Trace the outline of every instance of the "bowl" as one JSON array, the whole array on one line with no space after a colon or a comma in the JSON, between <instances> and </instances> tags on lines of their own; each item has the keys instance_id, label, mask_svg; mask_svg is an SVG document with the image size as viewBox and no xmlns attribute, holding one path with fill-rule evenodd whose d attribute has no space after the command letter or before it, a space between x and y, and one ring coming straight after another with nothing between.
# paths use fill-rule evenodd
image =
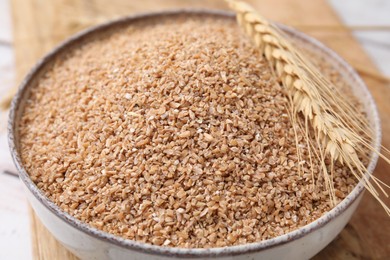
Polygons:
<instances>
[{"instance_id":1,"label":"bowl","mask_svg":"<svg viewBox=\"0 0 390 260\"><path fill-rule=\"evenodd\" d=\"M200 248L172 248L153 245L126 239L101 231L86 224L66 213L46 197L43 193L33 182L24 168L19 154L18 133L18 122L24 107L27 92L34 87L35 83L58 54L66 52L68 48L86 40L93 35L98 34L115 27L130 24L143 19L158 18L183 14L197 14L234 19L234 14L222 11L200 10L176 10L155 13L141 14L127 17L97 26L82 32L70 38L61 44L41 59L24 79L12 103L8 127L10 149L28 198L36 214L44 225L63 246L82 259L166 259L171 258L202 259L207 258L230 259L307 259L315 255L333 240L341 231L350 219L363 195L364 187L361 181L347 197L331 210L315 221L292 232L270 239L259 242L234 246L204 249ZM281 29L298 42L330 63L341 75L351 87L354 93L362 103L375 134L373 145L374 149L379 149L381 137L380 121L375 103L365 84L351 67L335 53L319 42L302 33L285 26L279 25ZM368 174L372 174L379 156L373 154L368 166Z\"/></svg>"}]
</instances>

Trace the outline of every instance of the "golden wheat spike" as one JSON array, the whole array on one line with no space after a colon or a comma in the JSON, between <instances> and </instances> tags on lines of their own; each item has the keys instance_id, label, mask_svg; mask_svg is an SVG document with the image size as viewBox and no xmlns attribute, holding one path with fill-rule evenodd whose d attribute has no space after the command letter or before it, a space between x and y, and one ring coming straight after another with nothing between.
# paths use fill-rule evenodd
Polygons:
<instances>
[{"instance_id":1,"label":"golden wheat spike","mask_svg":"<svg viewBox=\"0 0 390 260\"><path fill-rule=\"evenodd\" d=\"M236 13L238 23L250 37L272 67L276 76L280 78L287 91L295 111L294 117L298 117L297 113L302 114L306 122L304 131L308 132L308 122L315 131L315 135L320 151L319 160L323 161L325 155L329 156L332 161L337 161L348 166L353 174L358 180L362 180L366 188L381 204L390 216L390 209L381 201L375 188L365 174L367 170L359 158L358 153L363 147L369 151L380 154L371 146L372 134L367 121L352 112L353 108L344 100L333 93L336 89L330 81L323 76L307 58L298 51L280 29L271 22L258 14L251 6L244 2L233 0L225 0ZM372 182L386 195L386 193L377 179L373 178ZM325 166L323 173L326 181L331 179ZM334 190L333 182L328 181L327 186L330 191ZM359 130L365 132L367 138L361 137ZM323 149L325 154L321 155Z\"/></svg>"},{"instance_id":2,"label":"golden wheat spike","mask_svg":"<svg viewBox=\"0 0 390 260\"><path fill-rule=\"evenodd\" d=\"M297 109L301 113L312 122L313 128L317 131L319 135L328 137L328 142L326 146L326 151L332 158L341 162L358 160L357 154L354 147L357 147L355 135L344 124L344 123L332 114L328 112L328 107L323 101L317 89L309 86L314 86L313 81L294 59L294 52L291 51L291 47L288 43L271 24L264 18L258 15L254 9L247 4L243 2L227 0L232 9L238 13L240 24L253 39L255 39L255 43L263 52L265 57L273 66L277 75L282 78L283 83L293 98L293 102Z\"/></svg>"}]
</instances>

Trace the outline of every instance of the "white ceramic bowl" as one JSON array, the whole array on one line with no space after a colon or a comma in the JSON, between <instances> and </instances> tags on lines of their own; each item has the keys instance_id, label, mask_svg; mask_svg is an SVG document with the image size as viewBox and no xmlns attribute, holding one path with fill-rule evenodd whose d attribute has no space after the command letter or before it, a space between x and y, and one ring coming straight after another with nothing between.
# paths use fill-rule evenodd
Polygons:
<instances>
[{"instance_id":1,"label":"white ceramic bowl","mask_svg":"<svg viewBox=\"0 0 390 260\"><path fill-rule=\"evenodd\" d=\"M334 239L347 223L358 205L363 193L364 186L360 182L347 197L333 209L315 221L290 233L271 239L255 243L221 248L199 249L170 248L152 245L125 239L103 232L88 225L65 213L45 196L32 181L22 165L18 149L18 131L17 127L20 115L23 110L27 91L34 87L35 83L47 66L50 66L55 56L94 34L107 30L113 27L130 24L137 20L165 16L173 16L183 13L193 13L223 17L227 19L235 19L233 14L221 11L199 10L179 10L175 11L139 15L128 17L101 25L85 31L70 38L40 60L23 81L17 94L13 101L9 121L9 144L20 178L23 182L29 200L38 217L51 233L68 249L82 259L161 259L176 258L199 259L205 258L236 259L307 259L315 255ZM375 131L374 147L379 148L381 139L380 122L375 104L366 86L353 69L344 61L332 51L317 41L301 33L284 26L280 25L281 29L293 37L299 42L317 53L328 61L341 73L343 78L351 85L355 94L362 101L371 124ZM370 175L374 169L379 156L373 155L368 167Z\"/></svg>"}]
</instances>

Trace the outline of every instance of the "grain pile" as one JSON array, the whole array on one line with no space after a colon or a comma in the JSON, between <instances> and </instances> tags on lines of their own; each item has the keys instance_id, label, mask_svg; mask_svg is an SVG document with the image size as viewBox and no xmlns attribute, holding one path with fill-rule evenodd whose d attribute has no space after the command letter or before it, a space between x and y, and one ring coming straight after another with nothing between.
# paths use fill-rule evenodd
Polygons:
<instances>
[{"instance_id":1,"label":"grain pile","mask_svg":"<svg viewBox=\"0 0 390 260\"><path fill-rule=\"evenodd\" d=\"M192 15L170 17L136 24L114 30L76 47L56 59L53 65L41 78L31 93L20 124L20 150L24 166L37 186L54 202L71 215L99 229L127 238L163 246L202 248L235 245L259 241L281 235L313 221L332 208L318 162L311 167L306 153L304 135L298 131L298 141L303 153L300 162L297 155L295 133L288 114L289 103L283 88L272 75L269 65L240 30L233 19ZM337 197L342 200L357 184L346 167L336 164L334 179ZM345 88L337 73L319 61L319 63L339 86Z\"/></svg>"}]
</instances>

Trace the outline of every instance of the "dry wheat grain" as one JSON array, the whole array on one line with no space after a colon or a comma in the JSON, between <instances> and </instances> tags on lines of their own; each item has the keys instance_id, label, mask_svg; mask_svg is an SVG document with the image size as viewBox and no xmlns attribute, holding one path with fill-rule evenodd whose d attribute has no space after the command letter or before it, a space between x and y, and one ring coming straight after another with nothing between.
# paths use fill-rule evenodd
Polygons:
<instances>
[{"instance_id":1,"label":"dry wheat grain","mask_svg":"<svg viewBox=\"0 0 390 260\"><path fill-rule=\"evenodd\" d=\"M149 20L107 32L69 50L57 58L37 83L30 95L20 123L20 151L24 166L37 186L55 203L68 213L97 228L126 238L158 245L178 247L213 247L243 244L267 239L289 232L314 220L332 208L321 172L321 163L315 160L310 166L304 132L295 130L288 114L289 101L285 91L278 83L267 62L244 36L232 19L203 15L176 16ZM334 185L340 200L353 189L356 183L347 167L336 163L334 173ZM346 93L350 92L337 73L322 61L318 61ZM295 144L296 140L302 148L299 159ZM350 101L359 106L352 96ZM313 180L311 170L316 173Z\"/></svg>"}]
</instances>

